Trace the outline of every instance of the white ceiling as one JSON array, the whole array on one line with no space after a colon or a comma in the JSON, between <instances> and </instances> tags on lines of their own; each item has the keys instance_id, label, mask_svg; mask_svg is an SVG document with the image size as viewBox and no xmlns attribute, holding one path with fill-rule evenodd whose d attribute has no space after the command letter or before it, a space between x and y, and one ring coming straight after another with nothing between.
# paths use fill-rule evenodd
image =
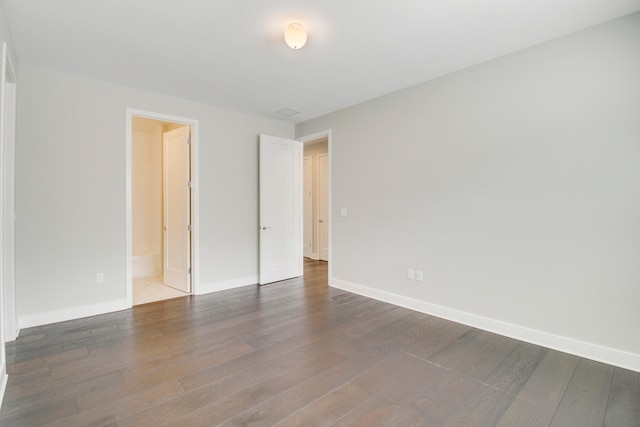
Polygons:
<instances>
[{"instance_id":1,"label":"white ceiling","mask_svg":"<svg viewBox=\"0 0 640 427\"><path fill-rule=\"evenodd\" d=\"M640 10L640 0L225 0L3 0L20 62L54 69L255 114L281 118L276 111L289 107L301 113L286 120L297 122L309 119L603 22ZM300 22L308 32L308 43L303 49L294 51L285 46L282 34L290 22Z\"/></svg>"}]
</instances>

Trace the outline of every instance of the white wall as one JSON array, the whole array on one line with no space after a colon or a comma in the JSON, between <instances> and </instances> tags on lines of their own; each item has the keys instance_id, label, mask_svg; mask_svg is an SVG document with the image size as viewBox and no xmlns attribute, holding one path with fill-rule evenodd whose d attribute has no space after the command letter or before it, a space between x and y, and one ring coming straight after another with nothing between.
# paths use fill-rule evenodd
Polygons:
<instances>
[{"instance_id":1,"label":"white wall","mask_svg":"<svg viewBox=\"0 0 640 427\"><path fill-rule=\"evenodd\" d=\"M260 132L292 139L294 126L283 121L259 117L22 64L18 105L17 192L17 259L18 313L23 327L121 306L125 298L125 115L128 108L199 120L200 139L199 143L200 227L199 233L200 283L206 285L256 283L258 265L257 254L257 140ZM96 284L96 272L105 272L105 284Z\"/></svg>"},{"instance_id":2,"label":"white wall","mask_svg":"<svg viewBox=\"0 0 640 427\"><path fill-rule=\"evenodd\" d=\"M133 256L155 254L162 254L162 225L163 207L162 203L163 183L162 159L163 145L162 138L163 132L162 123L157 121L134 117L133 122L132 149L132 249Z\"/></svg>"},{"instance_id":3,"label":"white wall","mask_svg":"<svg viewBox=\"0 0 640 427\"><path fill-rule=\"evenodd\" d=\"M132 117L132 141L131 150L132 174L131 178L132 198L132 277L147 277L162 274L163 231L163 123L139 117Z\"/></svg>"},{"instance_id":4,"label":"white wall","mask_svg":"<svg viewBox=\"0 0 640 427\"><path fill-rule=\"evenodd\" d=\"M297 137L332 128L332 284L552 347L640 370L640 343L638 339L640 283L640 13L587 30L298 125ZM422 283L405 278L408 267L424 270L426 279ZM348 208L349 217L339 217L339 208Z\"/></svg>"}]
</instances>

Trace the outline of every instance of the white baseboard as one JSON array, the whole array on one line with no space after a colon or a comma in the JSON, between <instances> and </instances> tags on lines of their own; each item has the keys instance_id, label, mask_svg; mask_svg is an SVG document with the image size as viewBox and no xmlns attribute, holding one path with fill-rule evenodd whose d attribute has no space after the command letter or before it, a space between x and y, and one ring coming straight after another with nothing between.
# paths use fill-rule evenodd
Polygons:
<instances>
[{"instance_id":1,"label":"white baseboard","mask_svg":"<svg viewBox=\"0 0 640 427\"><path fill-rule=\"evenodd\" d=\"M15 331L8 330L4 332L6 333L5 337L5 342L9 342L13 341L18 338L20 332L20 328L18 326Z\"/></svg>"},{"instance_id":2,"label":"white baseboard","mask_svg":"<svg viewBox=\"0 0 640 427\"><path fill-rule=\"evenodd\" d=\"M68 309L45 312L26 316L22 316L17 320L21 329L48 324L81 318L118 311L131 308L131 304L126 300L117 300L104 303L76 307Z\"/></svg>"},{"instance_id":3,"label":"white baseboard","mask_svg":"<svg viewBox=\"0 0 640 427\"><path fill-rule=\"evenodd\" d=\"M85 317L113 312L131 308L131 304L126 300L118 300L105 303L76 307L65 310L59 310L23 316L18 319L18 324L21 329L53 323ZM196 295L200 295L218 291L226 290L249 285L254 285L258 283L258 276L251 276L243 278L209 284L200 285L196 291Z\"/></svg>"},{"instance_id":4,"label":"white baseboard","mask_svg":"<svg viewBox=\"0 0 640 427\"><path fill-rule=\"evenodd\" d=\"M631 370L640 372L640 355L577 340L485 317L411 298L336 279L330 277L329 282L330 286L374 299L477 328L526 342L593 360Z\"/></svg>"},{"instance_id":5,"label":"white baseboard","mask_svg":"<svg viewBox=\"0 0 640 427\"><path fill-rule=\"evenodd\" d=\"M2 404L7 384L8 378L8 376L6 372L2 372L0 376L0 409L2 406Z\"/></svg>"},{"instance_id":6,"label":"white baseboard","mask_svg":"<svg viewBox=\"0 0 640 427\"><path fill-rule=\"evenodd\" d=\"M259 280L257 276L248 276L250 277L241 278L218 282L207 284L200 284L196 291L196 295L201 295L213 292L232 289L245 286L252 285L257 285L258 281Z\"/></svg>"},{"instance_id":7,"label":"white baseboard","mask_svg":"<svg viewBox=\"0 0 640 427\"><path fill-rule=\"evenodd\" d=\"M159 254L153 254L149 255L141 255L132 257L132 278L149 277L154 276L160 274L162 270Z\"/></svg>"}]
</instances>

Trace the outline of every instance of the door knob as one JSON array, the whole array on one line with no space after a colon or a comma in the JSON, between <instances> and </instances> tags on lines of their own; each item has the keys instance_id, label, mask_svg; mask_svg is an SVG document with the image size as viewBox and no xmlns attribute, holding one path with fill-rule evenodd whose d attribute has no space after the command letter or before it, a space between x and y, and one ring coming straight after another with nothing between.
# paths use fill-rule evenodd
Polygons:
<instances>
[{"instance_id":1,"label":"door knob","mask_svg":"<svg viewBox=\"0 0 640 427\"><path fill-rule=\"evenodd\" d=\"M258 228L261 230L266 230L271 228L272 227L262 226Z\"/></svg>"}]
</instances>

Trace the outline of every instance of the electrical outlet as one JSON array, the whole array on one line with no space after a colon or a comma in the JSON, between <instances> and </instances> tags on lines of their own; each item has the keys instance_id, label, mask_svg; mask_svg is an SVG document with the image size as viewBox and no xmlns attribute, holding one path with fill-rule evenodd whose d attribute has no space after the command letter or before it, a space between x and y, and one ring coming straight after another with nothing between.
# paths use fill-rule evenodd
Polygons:
<instances>
[{"instance_id":1,"label":"electrical outlet","mask_svg":"<svg viewBox=\"0 0 640 427\"><path fill-rule=\"evenodd\" d=\"M410 268L407 271L407 278L411 280L415 279L414 278L414 269Z\"/></svg>"},{"instance_id":2,"label":"electrical outlet","mask_svg":"<svg viewBox=\"0 0 640 427\"><path fill-rule=\"evenodd\" d=\"M416 280L419 281L423 281L423 271L421 270L416 270Z\"/></svg>"},{"instance_id":3,"label":"electrical outlet","mask_svg":"<svg viewBox=\"0 0 640 427\"><path fill-rule=\"evenodd\" d=\"M96 283L100 284L104 283L104 273L97 273L96 276Z\"/></svg>"}]
</instances>

